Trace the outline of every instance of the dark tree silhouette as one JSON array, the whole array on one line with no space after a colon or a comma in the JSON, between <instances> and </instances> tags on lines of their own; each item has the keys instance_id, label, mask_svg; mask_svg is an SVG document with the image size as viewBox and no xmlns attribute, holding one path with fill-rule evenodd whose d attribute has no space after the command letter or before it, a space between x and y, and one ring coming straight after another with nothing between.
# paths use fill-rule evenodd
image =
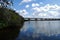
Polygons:
<instances>
[{"instance_id":1,"label":"dark tree silhouette","mask_svg":"<svg viewBox=\"0 0 60 40\"><path fill-rule=\"evenodd\" d=\"M7 7L13 5L13 0L0 0L0 5L3 7Z\"/></svg>"}]
</instances>

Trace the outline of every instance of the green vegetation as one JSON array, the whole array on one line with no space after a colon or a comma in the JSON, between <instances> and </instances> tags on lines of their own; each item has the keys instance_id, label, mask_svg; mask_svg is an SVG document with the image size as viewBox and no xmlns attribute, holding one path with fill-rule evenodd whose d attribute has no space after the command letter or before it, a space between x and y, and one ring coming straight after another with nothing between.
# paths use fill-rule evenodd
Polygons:
<instances>
[{"instance_id":1,"label":"green vegetation","mask_svg":"<svg viewBox=\"0 0 60 40\"><path fill-rule=\"evenodd\" d=\"M21 27L21 25L24 21L24 18L17 13L13 10L5 8L0 8L0 30L1 28L12 27L19 27L17 26Z\"/></svg>"}]
</instances>

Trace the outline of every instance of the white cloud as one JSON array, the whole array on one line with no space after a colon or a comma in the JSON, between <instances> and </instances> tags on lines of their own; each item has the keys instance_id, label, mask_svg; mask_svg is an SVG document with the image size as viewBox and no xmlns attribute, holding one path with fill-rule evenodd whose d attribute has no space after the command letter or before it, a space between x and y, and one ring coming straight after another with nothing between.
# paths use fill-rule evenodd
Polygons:
<instances>
[{"instance_id":1,"label":"white cloud","mask_svg":"<svg viewBox=\"0 0 60 40\"><path fill-rule=\"evenodd\" d=\"M37 16L44 16L44 17L48 15L46 14L41 13Z\"/></svg>"},{"instance_id":2,"label":"white cloud","mask_svg":"<svg viewBox=\"0 0 60 40\"><path fill-rule=\"evenodd\" d=\"M15 7L14 10L16 10Z\"/></svg>"},{"instance_id":3,"label":"white cloud","mask_svg":"<svg viewBox=\"0 0 60 40\"><path fill-rule=\"evenodd\" d=\"M23 17L27 15L28 14L27 10L23 9L24 10L16 10L17 13L19 13L19 15L23 16Z\"/></svg>"},{"instance_id":4,"label":"white cloud","mask_svg":"<svg viewBox=\"0 0 60 40\"><path fill-rule=\"evenodd\" d=\"M49 11L49 12L52 16L56 16L60 15L58 11Z\"/></svg>"},{"instance_id":5,"label":"white cloud","mask_svg":"<svg viewBox=\"0 0 60 40\"><path fill-rule=\"evenodd\" d=\"M37 3L32 3L32 7L41 6Z\"/></svg>"},{"instance_id":6,"label":"white cloud","mask_svg":"<svg viewBox=\"0 0 60 40\"><path fill-rule=\"evenodd\" d=\"M33 0L24 0L21 2L31 2Z\"/></svg>"},{"instance_id":7,"label":"white cloud","mask_svg":"<svg viewBox=\"0 0 60 40\"><path fill-rule=\"evenodd\" d=\"M23 3L27 3L33 1L31 0L22 0L22 3L21 1L19 5L21 5Z\"/></svg>"},{"instance_id":8,"label":"white cloud","mask_svg":"<svg viewBox=\"0 0 60 40\"><path fill-rule=\"evenodd\" d=\"M17 13L19 13L19 10L16 10Z\"/></svg>"},{"instance_id":9,"label":"white cloud","mask_svg":"<svg viewBox=\"0 0 60 40\"><path fill-rule=\"evenodd\" d=\"M28 11L32 11L32 14L29 14L29 12L27 11L26 9L23 9L23 10L19 10L15 12L18 12L21 15L25 17L41 17L44 18L47 17L47 18L57 18L60 17L60 6L56 4L54 5L47 4L43 6L40 6L38 3L33 3L32 6L31 10ZM29 5L27 5L24 7L29 8ZM28 14L28 15L27 15Z\"/></svg>"},{"instance_id":10,"label":"white cloud","mask_svg":"<svg viewBox=\"0 0 60 40\"><path fill-rule=\"evenodd\" d=\"M20 10L20 14L23 15L25 15L29 13L24 9L22 10Z\"/></svg>"},{"instance_id":11,"label":"white cloud","mask_svg":"<svg viewBox=\"0 0 60 40\"><path fill-rule=\"evenodd\" d=\"M56 3L55 5L46 4L45 6L39 7L33 7L32 10L34 11L33 14L33 15L40 17L59 17L60 13L59 10L60 12L60 5L59 7ZM38 15L36 15L36 14L37 14Z\"/></svg>"},{"instance_id":12,"label":"white cloud","mask_svg":"<svg viewBox=\"0 0 60 40\"><path fill-rule=\"evenodd\" d=\"M0 5L1 7L1 3Z\"/></svg>"},{"instance_id":13,"label":"white cloud","mask_svg":"<svg viewBox=\"0 0 60 40\"><path fill-rule=\"evenodd\" d=\"M25 18L31 18L33 16L28 15L26 16L23 17Z\"/></svg>"},{"instance_id":14,"label":"white cloud","mask_svg":"<svg viewBox=\"0 0 60 40\"><path fill-rule=\"evenodd\" d=\"M26 8L29 8L29 5L26 5Z\"/></svg>"},{"instance_id":15,"label":"white cloud","mask_svg":"<svg viewBox=\"0 0 60 40\"><path fill-rule=\"evenodd\" d=\"M42 9L41 11L39 7L35 7L31 9L33 9L33 10L38 12L42 11Z\"/></svg>"}]
</instances>

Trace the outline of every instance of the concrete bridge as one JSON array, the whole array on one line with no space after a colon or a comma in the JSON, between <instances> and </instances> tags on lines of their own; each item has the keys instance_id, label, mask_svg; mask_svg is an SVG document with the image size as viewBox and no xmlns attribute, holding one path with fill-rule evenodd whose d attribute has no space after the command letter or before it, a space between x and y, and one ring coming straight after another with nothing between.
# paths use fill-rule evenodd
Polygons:
<instances>
[{"instance_id":1,"label":"concrete bridge","mask_svg":"<svg viewBox=\"0 0 60 40\"><path fill-rule=\"evenodd\" d=\"M48 20L52 21L56 20L60 20L58 17L58 19L56 18L24 18L25 21L50 21Z\"/></svg>"}]
</instances>

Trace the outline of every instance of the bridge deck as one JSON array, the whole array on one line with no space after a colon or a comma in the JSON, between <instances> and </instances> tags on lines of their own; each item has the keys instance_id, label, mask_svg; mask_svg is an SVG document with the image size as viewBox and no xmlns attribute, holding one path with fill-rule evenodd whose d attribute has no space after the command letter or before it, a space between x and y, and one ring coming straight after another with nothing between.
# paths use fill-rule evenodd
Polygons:
<instances>
[{"instance_id":1,"label":"bridge deck","mask_svg":"<svg viewBox=\"0 0 60 40\"><path fill-rule=\"evenodd\" d=\"M54 18L24 18L25 21L49 21L60 20L60 19Z\"/></svg>"}]
</instances>

